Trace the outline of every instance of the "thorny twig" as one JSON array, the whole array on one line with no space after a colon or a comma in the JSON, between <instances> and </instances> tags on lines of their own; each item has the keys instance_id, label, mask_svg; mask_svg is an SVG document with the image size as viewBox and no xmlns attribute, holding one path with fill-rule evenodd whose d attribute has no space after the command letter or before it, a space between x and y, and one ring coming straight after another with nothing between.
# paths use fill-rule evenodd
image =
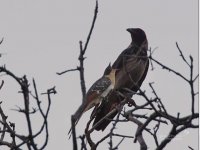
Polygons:
<instances>
[{"instance_id":1,"label":"thorny twig","mask_svg":"<svg viewBox=\"0 0 200 150\"><path fill-rule=\"evenodd\" d=\"M15 110L24 114L26 118L28 133L28 135L19 135L15 130L15 123L7 123L7 118L4 114L0 106L0 114L2 118L1 124L3 125L3 129L2 131L0 143L5 146L5 144L12 149L16 149L17 150L24 145L26 145L29 150L33 149L36 150L41 150L45 148L47 144L48 140L48 125L47 120L51 104L51 96L50 96L53 92L55 95L55 87L51 89L47 90L48 105L47 108L46 112L44 114L44 110L41 107L41 102L37 93L37 90L35 81L33 79L33 84L35 92L35 96L30 92L29 88L29 84L27 79L25 75L21 78L16 76L15 74L8 70L4 67L0 67L0 73L5 73L12 78L20 85L22 91L19 93L23 93L24 107L23 109L19 107ZM38 109L44 120L41 126L40 130L35 133L33 131L33 126L31 122L31 118L30 115L35 113L37 109L35 108L34 107L32 111L30 111L30 102L29 104L30 99L30 95L35 99L37 103ZM39 148L38 149L39 145L35 141L36 137L37 137L42 134L43 130L46 135L44 142L44 144ZM4 139L6 132L9 133L12 139L13 140L11 144L5 142ZM16 138L20 142L16 143Z\"/></svg>"},{"instance_id":2,"label":"thorny twig","mask_svg":"<svg viewBox=\"0 0 200 150\"><path fill-rule=\"evenodd\" d=\"M78 58L79 62L79 66L77 68L64 71L60 73L56 73L59 75L60 75L67 72L72 71L79 71L80 75L80 83L82 95L82 103L84 103L86 95L86 89L84 73L84 64L85 56L84 56L88 46L92 33L92 31L93 31L97 16L98 10L98 0L96 0L96 5L95 7L93 19L89 32L85 43L83 47L83 42L81 41L79 41L80 51L79 57ZM72 133L73 147L74 145L73 149L76 150L77 150L76 131L75 133L75 124L74 120L75 121L74 117L76 117L76 114L80 112L81 107L79 107L79 108L75 113L75 114L71 116L72 129Z\"/></svg>"}]
</instances>

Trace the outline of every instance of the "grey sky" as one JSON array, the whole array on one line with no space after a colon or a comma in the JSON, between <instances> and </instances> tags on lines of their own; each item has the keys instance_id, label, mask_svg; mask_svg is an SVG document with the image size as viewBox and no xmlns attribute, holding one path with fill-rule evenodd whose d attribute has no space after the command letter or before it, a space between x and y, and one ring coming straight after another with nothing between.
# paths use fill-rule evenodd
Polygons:
<instances>
[{"instance_id":1,"label":"grey sky","mask_svg":"<svg viewBox=\"0 0 200 150\"><path fill-rule=\"evenodd\" d=\"M0 60L1 65L6 64L7 68L15 73L19 76L26 74L31 81L33 76L36 80L39 89L42 93L48 88L55 85L58 92L57 96L53 96L52 106L49 121L50 133L50 137L48 149L54 149L58 147L67 147L71 149L71 140L67 140L67 131L70 127L70 116L77 108L81 101L81 95L78 72L73 72L57 77L56 72L74 68L78 65L79 44L79 40L85 41L87 35L91 24L95 4L94 0L81 1L73 0L20 0L16 1L12 0L0 0L0 38L4 37L4 41L0 48L0 53L6 53ZM187 66L182 61L176 48L176 40L187 58L191 54L194 58L195 71L197 74L198 54L198 0L167 0L163 1L159 0L153 0L149 1L141 0L128 0L124 1L108 0L99 0L99 11L94 31L86 53L85 67L86 85L88 89L92 83L101 76L105 68L109 62L113 63L121 51L125 49L130 43L130 35L125 29L131 27L140 27L145 31L149 42L149 47L154 48L158 47L154 55L159 60L183 73L189 77ZM157 66L155 72L149 71L142 88L150 90L147 83L154 81L156 89L161 97L163 102L171 113L175 115L180 111L182 116L190 111L190 103L188 94L189 89L183 81L162 70ZM21 102L21 95L17 94L19 87L11 80L6 78L6 83L4 88L1 92L1 99L10 119L17 121L24 119L21 115L8 110ZM167 146L167 150L172 149L176 146L180 149L187 149L188 144L196 150L198 145L197 140L197 131L189 130L180 140L176 140ZM89 117L89 112L83 116L77 127L78 133L83 133L85 124ZM133 124L119 125L121 132L129 133L126 129ZM127 140L119 149L128 149L126 144L131 142ZM18 130L23 131L22 123L16 126ZM109 147L105 143L103 149ZM132 146L138 148L138 143ZM34 118L37 125L38 120ZM96 134L101 136L101 133Z\"/></svg>"}]
</instances>

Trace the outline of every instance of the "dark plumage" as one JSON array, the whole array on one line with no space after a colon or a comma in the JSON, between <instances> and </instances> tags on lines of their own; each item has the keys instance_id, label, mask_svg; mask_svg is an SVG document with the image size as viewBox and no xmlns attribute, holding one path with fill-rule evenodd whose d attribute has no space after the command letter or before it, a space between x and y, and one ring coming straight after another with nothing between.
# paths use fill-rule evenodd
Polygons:
<instances>
[{"instance_id":1,"label":"dark plumage","mask_svg":"<svg viewBox=\"0 0 200 150\"><path fill-rule=\"evenodd\" d=\"M113 67L114 69L118 69L118 72L116 74L116 79L115 88L125 95L131 98L133 95L122 89L127 88L128 88L135 92L138 90L146 76L148 69L149 63L147 55L148 45L148 43L145 32L141 29L137 28L130 28L126 30L131 34L132 41L128 48L123 51L118 57L112 66L112 67L108 68L108 67L105 69L104 74L108 74L110 68L110 71ZM100 120L118 105L118 104L124 99L118 95L114 92L112 92L109 96L105 102L104 100L96 111L96 116L93 125L97 123ZM101 130L103 131L108 125L110 123L110 119L112 119L116 116L117 112L116 110L108 119L106 119L94 129L99 130L97 131Z\"/></svg>"}]
</instances>

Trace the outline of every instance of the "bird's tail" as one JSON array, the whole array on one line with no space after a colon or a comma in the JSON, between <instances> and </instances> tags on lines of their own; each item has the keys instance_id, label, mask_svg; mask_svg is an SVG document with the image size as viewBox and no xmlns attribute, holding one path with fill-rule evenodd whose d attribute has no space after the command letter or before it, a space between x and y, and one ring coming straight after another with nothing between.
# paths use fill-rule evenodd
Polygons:
<instances>
[{"instance_id":1,"label":"bird's tail","mask_svg":"<svg viewBox=\"0 0 200 150\"><path fill-rule=\"evenodd\" d=\"M74 118L73 117L74 121L74 125L76 126L82 115L85 111L86 105L82 104L77 110L73 116ZM69 138L70 140L72 130L72 126L68 132Z\"/></svg>"}]
</instances>

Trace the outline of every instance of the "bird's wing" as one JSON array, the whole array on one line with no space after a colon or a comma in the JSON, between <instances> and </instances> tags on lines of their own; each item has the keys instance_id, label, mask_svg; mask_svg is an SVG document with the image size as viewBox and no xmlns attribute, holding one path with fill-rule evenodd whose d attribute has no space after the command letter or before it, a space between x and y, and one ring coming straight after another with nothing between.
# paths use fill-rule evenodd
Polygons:
<instances>
[{"instance_id":1,"label":"bird's wing","mask_svg":"<svg viewBox=\"0 0 200 150\"><path fill-rule=\"evenodd\" d=\"M139 47L130 47L122 52L118 58L113 65L113 68L118 68L119 70L116 76L116 89L128 88L133 90L133 88L135 92L135 87L133 86L137 86L139 87L138 82L142 80L143 81L148 69L149 64L148 61L147 52L148 46L146 41L144 41L144 43ZM141 81L140 83L142 83ZM130 53L131 52L133 53Z\"/></svg>"},{"instance_id":2,"label":"bird's wing","mask_svg":"<svg viewBox=\"0 0 200 150\"><path fill-rule=\"evenodd\" d=\"M98 110L95 110L95 115L96 115L95 119L93 123L93 126L103 118L111 111L121 102L122 98L117 95L116 92L111 92L109 96L105 98L110 99L107 101L102 101L101 105L96 109ZM117 110L115 111L109 116L107 116L109 117L105 119L94 129L98 131L102 130L103 131L108 125L111 121L116 115L118 111Z\"/></svg>"},{"instance_id":3,"label":"bird's wing","mask_svg":"<svg viewBox=\"0 0 200 150\"><path fill-rule=\"evenodd\" d=\"M146 76L148 69L149 63L148 59L144 64L140 63L140 70L139 72L141 73L139 79L138 83L137 81L137 86L133 86L132 82L130 78L131 77L124 77L125 75L123 71L119 72L116 77L117 82L116 85L118 87L122 86L128 88L132 89L131 90L136 92L141 85ZM99 108L96 112L96 116L94 121L93 124L94 125L98 122L110 112L118 105L119 105L121 101L123 101L124 98L116 94L116 92L113 92L107 97L108 101L103 101L99 107ZM117 114L117 110L113 112L108 118L103 121L95 128L97 131L102 130L102 131L105 130L105 129L111 121L116 115ZM131 71L133 72L133 73L138 70L138 67L137 67ZM132 97L133 94L127 93L129 94L128 96ZM120 91L126 95L125 91L122 92L121 89ZM119 81L118 78L121 78ZM133 76L132 78L134 78ZM122 79L124 80L121 80Z\"/></svg>"},{"instance_id":4,"label":"bird's wing","mask_svg":"<svg viewBox=\"0 0 200 150\"><path fill-rule=\"evenodd\" d=\"M111 85L111 81L108 77L104 76L98 80L91 86L86 95L86 99L85 103L86 107L91 103L92 103L92 101L100 97L103 92Z\"/></svg>"},{"instance_id":5,"label":"bird's wing","mask_svg":"<svg viewBox=\"0 0 200 150\"><path fill-rule=\"evenodd\" d=\"M136 92L143 82L147 74L149 66L149 60L145 61L144 65L143 63L144 67L142 71L143 73L140 77L140 79L137 83L137 88L136 86L132 86L131 89L131 90Z\"/></svg>"},{"instance_id":6,"label":"bird's wing","mask_svg":"<svg viewBox=\"0 0 200 150\"><path fill-rule=\"evenodd\" d=\"M75 124L77 124L83 113L91 108L96 102L93 101L100 97L103 92L111 85L111 81L108 77L104 76L98 80L91 86L86 95L86 98L84 102L80 106L77 110L74 115L75 120ZM71 128L69 132L70 134L71 130Z\"/></svg>"},{"instance_id":7,"label":"bird's wing","mask_svg":"<svg viewBox=\"0 0 200 150\"><path fill-rule=\"evenodd\" d=\"M135 48L129 47L122 52L121 53L113 64L112 67L112 68L121 69L123 66L127 58L130 58L130 55L133 55L135 50Z\"/></svg>"}]
</instances>

